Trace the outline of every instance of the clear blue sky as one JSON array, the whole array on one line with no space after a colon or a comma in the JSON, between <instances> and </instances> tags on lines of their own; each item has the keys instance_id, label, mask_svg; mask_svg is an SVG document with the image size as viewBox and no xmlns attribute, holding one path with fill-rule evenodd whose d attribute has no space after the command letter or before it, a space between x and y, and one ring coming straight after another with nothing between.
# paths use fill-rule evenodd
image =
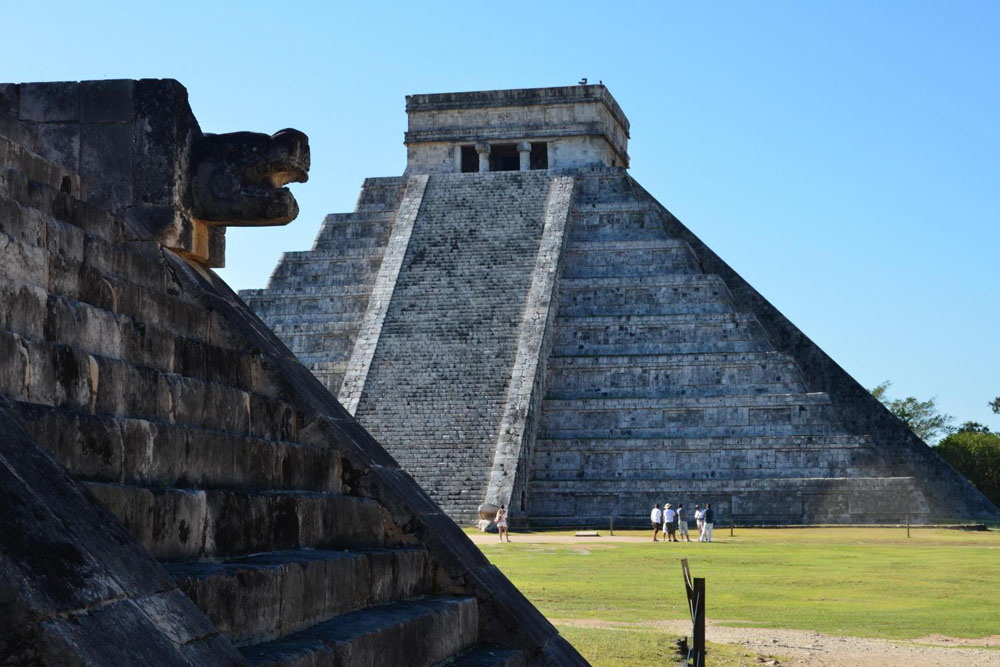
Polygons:
<instances>
[{"instance_id":1,"label":"clear blue sky","mask_svg":"<svg viewBox=\"0 0 1000 667\"><path fill-rule=\"evenodd\" d=\"M955 2L886 1L681 3L660 1L647 3L531 2L382 3L276 2L207 3L4 3L4 38L0 43L0 81L172 77L184 83L204 131L301 129L311 137L313 165L309 184L293 186L303 213L286 228L230 230L225 277L235 288L264 286L282 250L309 248L324 214L352 210L363 177L400 175L404 167L404 94L573 84L581 77L604 81L631 120L632 175L866 387L892 379L896 395L936 396L945 412L1000 428L985 403L1000 393L1000 264L1000 3L989 0Z\"/></svg>"}]
</instances>

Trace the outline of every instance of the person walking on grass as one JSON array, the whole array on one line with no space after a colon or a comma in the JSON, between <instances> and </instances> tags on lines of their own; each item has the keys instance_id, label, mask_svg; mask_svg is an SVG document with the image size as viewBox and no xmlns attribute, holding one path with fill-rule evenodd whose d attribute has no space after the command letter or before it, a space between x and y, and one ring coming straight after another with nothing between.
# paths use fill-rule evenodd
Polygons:
<instances>
[{"instance_id":1,"label":"person walking on grass","mask_svg":"<svg viewBox=\"0 0 1000 667\"><path fill-rule=\"evenodd\" d=\"M699 537L699 541L702 541L701 536L703 535L704 515L704 510L700 508L701 507L696 503L694 517L696 522L696 526Z\"/></svg>"},{"instance_id":2,"label":"person walking on grass","mask_svg":"<svg viewBox=\"0 0 1000 667\"><path fill-rule=\"evenodd\" d=\"M666 536L666 541L670 541L674 542L679 541L676 539L677 513L672 507L671 503L665 503L664 518L664 533Z\"/></svg>"},{"instance_id":3,"label":"person walking on grass","mask_svg":"<svg viewBox=\"0 0 1000 667\"><path fill-rule=\"evenodd\" d=\"M495 523L498 529L499 536L501 544L506 536L508 544L510 542L507 516L507 512L504 505L501 505L495 516Z\"/></svg>"},{"instance_id":4,"label":"person walking on grass","mask_svg":"<svg viewBox=\"0 0 1000 667\"><path fill-rule=\"evenodd\" d=\"M651 523L654 531L653 539L654 543L659 541L657 538L659 533L662 521L662 513L659 504L655 504L650 516Z\"/></svg>"},{"instance_id":5,"label":"person walking on grass","mask_svg":"<svg viewBox=\"0 0 1000 667\"><path fill-rule=\"evenodd\" d=\"M690 542L688 521L685 512L683 503L678 505L677 511L678 531L679 538L683 538L683 540L679 539L677 540Z\"/></svg>"},{"instance_id":6,"label":"person walking on grass","mask_svg":"<svg viewBox=\"0 0 1000 667\"><path fill-rule=\"evenodd\" d=\"M701 535L700 541L708 542L712 542L712 530L713 532L715 514L710 503L707 503L704 515L704 523Z\"/></svg>"}]
</instances>

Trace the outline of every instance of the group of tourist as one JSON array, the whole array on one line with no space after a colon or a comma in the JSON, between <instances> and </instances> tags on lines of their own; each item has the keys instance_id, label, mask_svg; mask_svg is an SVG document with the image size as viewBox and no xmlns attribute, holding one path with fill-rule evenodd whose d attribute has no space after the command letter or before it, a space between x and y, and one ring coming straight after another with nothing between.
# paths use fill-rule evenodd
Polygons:
<instances>
[{"instance_id":1,"label":"group of tourist","mask_svg":"<svg viewBox=\"0 0 1000 667\"><path fill-rule=\"evenodd\" d=\"M650 519L654 531L653 542L659 542L658 536L662 528L665 541L691 541L689 534L689 526L683 503L679 504L676 509L669 502L664 504L663 511L657 503L651 512ZM699 533L699 542L711 542L715 515L710 503L707 503L703 510L699 505L695 505L694 517Z\"/></svg>"}]
</instances>

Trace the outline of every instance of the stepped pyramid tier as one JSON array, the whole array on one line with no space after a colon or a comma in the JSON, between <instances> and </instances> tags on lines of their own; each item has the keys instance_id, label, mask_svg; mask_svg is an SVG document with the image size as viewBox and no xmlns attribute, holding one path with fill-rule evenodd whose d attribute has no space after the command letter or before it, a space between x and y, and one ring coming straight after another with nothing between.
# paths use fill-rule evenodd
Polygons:
<instances>
[{"instance_id":1,"label":"stepped pyramid tier","mask_svg":"<svg viewBox=\"0 0 1000 667\"><path fill-rule=\"evenodd\" d=\"M209 267L222 264L225 225L284 224L297 208L284 183L306 180L309 154L306 136L296 131L203 136L188 106L185 89L172 80L0 85L0 506L4 507L0 544L0 662L37 665L525 665L587 664L395 461ZM370 182L367 219L373 227L415 195L401 178ZM333 238L345 228L334 217L326 229ZM317 289L348 290L334 281ZM355 257L367 257L359 235Z\"/></svg>"},{"instance_id":2,"label":"stepped pyramid tier","mask_svg":"<svg viewBox=\"0 0 1000 667\"><path fill-rule=\"evenodd\" d=\"M724 523L855 523L999 516L997 510L627 174L629 122L604 85L408 96L407 169L402 179L366 179L355 212L326 218L312 251L283 255L266 289L243 292L248 303L455 520L487 527L499 504L508 506L512 521L539 526L606 525L608 519L644 526L653 503L712 503Z\"/></svg>"}]
</instances>

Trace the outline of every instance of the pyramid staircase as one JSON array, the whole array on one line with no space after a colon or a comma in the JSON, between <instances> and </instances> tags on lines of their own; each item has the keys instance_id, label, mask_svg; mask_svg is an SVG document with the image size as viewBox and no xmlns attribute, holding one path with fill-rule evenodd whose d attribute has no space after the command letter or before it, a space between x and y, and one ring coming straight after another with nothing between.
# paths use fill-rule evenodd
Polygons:
<instances>
[{"instance_id":1,"label":"pyramid staircase","mask_svg":"<svg viewBox=\"0 0 1000 667\"><path fill-rule=\"evenodd\" d=\"M232 664L275 665L521 665L530 661L525 651L492 645L484 634L483 602L470 592L456 591L447 571L423 542L398 524L399 507L386 505L366 492L356 454L329 445L331 429L354 442L371 442L345 413L326 420L309 414L301 397L337 406L308 376L290 377L284 353L262 348L260 340L276 342L215 277L207 277L154 242L136 237L128 226L80 198L79 176L33 153L33 137L6 120L0 124L0 245L4 246L0 285L0 392L37 442L48 448L131 532L237 649ZM329 240L349 235L358 255L355 270L363 272L385 236L383 211L362 211L347 219L327 219ZM299 331L303 346L329 331ZM404 480L401 489L423 503L416 486ZM395 182L381 184L390 208ZM562 661L581 662L565 644ZM287 280L320 280L288 271ZM458 529L440 523L440 539ZM337 335L350 338L350 320ZM351 282L346 270L335 279Z\"/></svg>"},{"instance_id":2,"label":"pyramid staircase","mask_svg":"<svg viewBox=\"0 0 1000 667\"><path fill-rule=\"evenodd\" d=\"M241 290L240 296L272 329L303 363L335 396L339 393L343 379L391 232L393 224L406 184L406 178L366 178L354 213L327 215L311 250L284 253L272 274L267 288Z\"/></svg>"}]
</instances>

